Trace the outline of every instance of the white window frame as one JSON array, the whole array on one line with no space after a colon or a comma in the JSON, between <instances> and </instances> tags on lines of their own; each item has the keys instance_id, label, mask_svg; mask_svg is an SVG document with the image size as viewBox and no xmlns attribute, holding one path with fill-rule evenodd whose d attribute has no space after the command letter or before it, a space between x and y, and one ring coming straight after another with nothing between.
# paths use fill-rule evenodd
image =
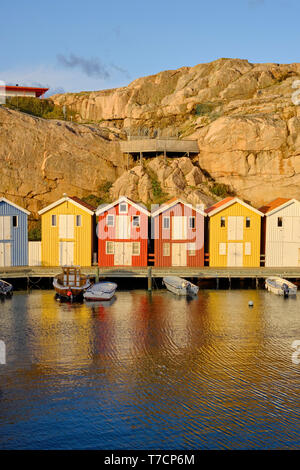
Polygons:
<instances>
[{"instance_id":1,"label":"white window frame","mask_svg":"<svg viewBox=\"0 0 300 470\"><path fill-rule=\"evenodd\" d=\"M169 230L170 228L170 216L164 216L163 219L163 226L162 228L166 230ZM168 222L168 227L165 227L164 224L165 220L169 221Z\"/></svg>"},{"instance_id":2,"label":"white window frame","mask_svg":"<svg viewBox=\"0 0 300 470\"><path fill-rule=\"evenodd\" d=\"M115 246L113 241L106 241L105 251L106 255L113 255L115 252ZM112 246L112 252L108 252L108 244L111 244Z\"/></svg>"},{"instance_id":3,"label":"white window frame","mask_svg":"<svg viewBox=\"0 0 300 470\"><path fill-rule=\"evenodd\" d=\"M81 227L82 225L82 218L81 214L77 214L79 215L76 215L76 227ZM78 223L79 220L79 225Z\"/></svg>"},{"instance_id":4,"label":"white window frame","mask_svg":"<svg viewBox=\"0 0 300 470\"><path fill-rule=\"evenodd\" d=\"M126 202L122 202L120 203L119 204L119 214L127 214L128 212L128 204ZM126 206L126 210L122 211L121 212L121 207L122 205Z\"/></svg>"},{"instance_id":5,"label":"white window frame","mask_svg":"<svg viewBox=\"0 0 300 470\"><path fill-rule=\"evenodd\" d=\"M114 227L115 223L115 219L114 214L107 214L106 219L106 226L110 227ZM113 218L112 219L112 224L109 224L108 221L109 217Z\"/></svg>"},{"instance_id":6,"label":"white window frame","mask_svg":"<svg viewBox=\"0 0 300 470\"><path fill-rule=\"evenodd\" d=\"M133 215L132 218L132 226L135 227L140 227L140 216L138 215ZM134 218L138 218L138 225L134 224Z\"/></svg>"},{"instance_id":7,"label":"white window frame","mask_svg":"<svg viewBox=\"0 0 300 470\"><path fill-rule=\"evenodd\" d=\"M56 214L52 214L51 217L51 227L57 227L57 216ZM53 218L55 218L55 223L53 223Z\"/></svg>"},{"instance_id":8,"label":"white window frame","mask_svg":"<svg viewBox=\"0 0 300 470\"><path fill-rule=\"evenodd\" d=\"M132 242L132 252L132 256L140 256L140 242ZM134 249L133 247L136 246L138 247L138 253L134 253Z\"/></svg>"},{"instance_id":9,"label":"white window frame","mask_svg":"<svg viewBox=\"0 0 300 470\"><path fill-rule=\"evenodd\" d=\"M189 223L188 221L189 225L188 224L189 228L190 229L195 229L196 227L196 221L195 216L189 216ZM194 227L191 226L191 221L193 220L194 222Z\"/></svg>"}]
</instances>

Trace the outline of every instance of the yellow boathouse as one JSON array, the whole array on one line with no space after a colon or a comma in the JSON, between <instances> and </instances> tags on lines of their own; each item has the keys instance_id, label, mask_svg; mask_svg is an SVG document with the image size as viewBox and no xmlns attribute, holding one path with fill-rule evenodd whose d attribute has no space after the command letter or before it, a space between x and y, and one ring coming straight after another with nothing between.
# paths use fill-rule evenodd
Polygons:
<instances>
[{"instance_id":1,"label":"yellow boathouse","mask_svg":"<svg viewBox=\"0 0 300 470\"><path fill-rule=\"evenodd\" d=\"M41 256L43 266L57 266L70 265L91 266L92 262L93 236L94 208L88 204L75 197L64 196L64 197L39 211L41 217L42 229Z\"/></svg>"},{"instance_id":2,"label":"yellow boathouse","mask_svg":"<svg viewBox=\"0 0 300 470\"><path fill-rule=\"evenodd\" d=\"M228 197L205 210L209 217L209 266L214 267L260 267L260 261L261 218L264 214L243 201L236 197Z\"/></svg>"}]
</instances>

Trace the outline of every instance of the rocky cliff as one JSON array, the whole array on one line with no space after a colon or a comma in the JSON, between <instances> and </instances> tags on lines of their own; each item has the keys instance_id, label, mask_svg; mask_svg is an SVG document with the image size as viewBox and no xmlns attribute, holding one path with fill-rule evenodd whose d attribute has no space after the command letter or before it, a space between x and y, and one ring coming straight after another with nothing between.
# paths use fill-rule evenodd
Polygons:
<instances>
[{"instance_id":1,"label":"rocky cliff","mask_svg":"<svg viewBox=\"0 0 300 470\"><path fill-rule=\"evenodd\" d=\"M34 212L61 196L63 192L81 197L99 194L99 189L108 181L110 199L124 194L146 203L159 202L175 195L183 197L189 201L210 204L218 193L222 197L226 185L231 193L236 194L257 206L276 196L300 198L300 107L292 103L293 82L300 77L300 64L251 64L245 60L233 59L221 59L214 62L165 72L135 80L129 86L118 89L57 95L52 98L57 105L66 104L76 115L77 122L69 122L45 120L0 107L0 193ZM197 139L200 153L194 157L146 159L142 167L122 154L119 142L129 134L151 137L159 136Z\"/></svg>"}]
</instances>

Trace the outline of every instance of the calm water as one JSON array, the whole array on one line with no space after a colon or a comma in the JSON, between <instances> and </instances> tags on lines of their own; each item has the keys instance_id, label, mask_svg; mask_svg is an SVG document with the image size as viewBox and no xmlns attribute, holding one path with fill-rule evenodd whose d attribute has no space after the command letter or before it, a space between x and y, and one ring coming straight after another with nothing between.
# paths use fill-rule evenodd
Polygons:
<instances>
[{"instance_id":1,"label":"calm water","mask_svg":"<svg viewBox=\"0 0 300 470\"><path fill-rule=\"evenodd\" d=\"M151 296L141 291L118 292L115 302L107 306L95 303L91 305L61 305L54 300L53 291L35 291L30 294L17 292L12 299L0 304L0 338L7 343L7 365L0 365L0 449L197 449L300 448L300 366L292 363L292 342L300 339L300 299L284 299L263 291L201 291L197 300L180 299L165 291L155 291ZM254 308L248 308L248 300L254 300Z\"/></svg>"}]
</instances>

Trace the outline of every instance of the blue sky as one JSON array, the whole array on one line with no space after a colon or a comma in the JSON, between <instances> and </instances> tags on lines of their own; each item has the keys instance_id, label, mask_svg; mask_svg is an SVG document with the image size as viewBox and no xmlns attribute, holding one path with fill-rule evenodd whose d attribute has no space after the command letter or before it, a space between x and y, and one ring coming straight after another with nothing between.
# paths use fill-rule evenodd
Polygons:
<instances>
[{"instance_id":1,"label":"blue sky","mask_svg":"<svg viewBox=\"0 0 300 470\"><path fill-rule=\"evenodd\" d=\"M52 91L60 90L69 91L96 90L123 86L140 77L157 73L163 70L174 69L184 66L193 66L199 63L212 61L221 57L243 58L253 62L269 62L282 63L299 62L300 42L300 0L238 0L234 1L170 0L152 0L148 2L132 0L124 1L80 0L54 0L50 2L15 0L0 4L0 80L13 84L50 86Z\"/></svg>"}]
</instances>

